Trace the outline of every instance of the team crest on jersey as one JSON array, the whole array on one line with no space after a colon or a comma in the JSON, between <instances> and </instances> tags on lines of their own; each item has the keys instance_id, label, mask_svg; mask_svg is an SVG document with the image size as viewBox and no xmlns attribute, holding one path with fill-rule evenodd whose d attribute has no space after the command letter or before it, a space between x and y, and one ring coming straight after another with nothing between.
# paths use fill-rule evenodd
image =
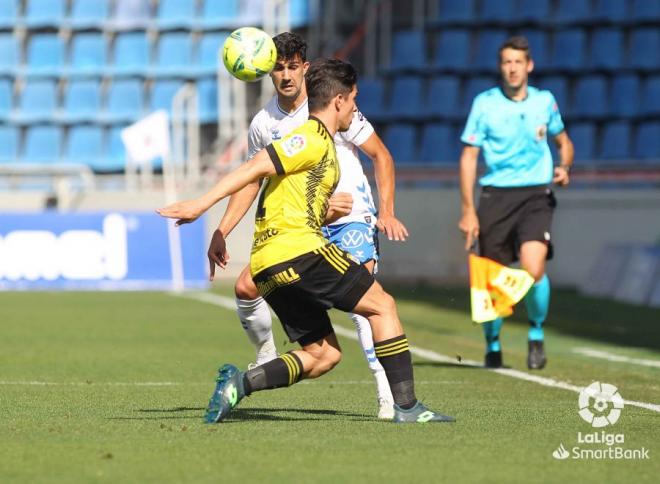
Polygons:
<instances>
[{"instance_id":1,"label":"team crest on jersey","mask_svg":"<svg viewBox=\"0 0 660 484\"><path fill-rule=\"evenodd\" d=\"M537 141L540 141L546 138L547 128L545 124L541 125L536 128L536 137Z\"/></svg>"},{"instance_id":2,"label":"team crest on jersey","mask_svg":"<svg viewBox=\"0 0 660 484\"><path fill-rule=\"evenodd\" d=\"M297 134L292 136L288 139L283 142L281 146L286 155L292 156L304 149L306 142L305 137L301 135Z\"/></svg>"},{"instance_id":3,"label":"team crest on jersey","mask_svg":"<svg viewBox=\"0 0 660 484\"><path fill-rule=\"evenodd\" d=\"M273 140L277 140L281 139L281 135L278 128L273 128L271 131L271 139Z\"/></svg>"}]
</instances>

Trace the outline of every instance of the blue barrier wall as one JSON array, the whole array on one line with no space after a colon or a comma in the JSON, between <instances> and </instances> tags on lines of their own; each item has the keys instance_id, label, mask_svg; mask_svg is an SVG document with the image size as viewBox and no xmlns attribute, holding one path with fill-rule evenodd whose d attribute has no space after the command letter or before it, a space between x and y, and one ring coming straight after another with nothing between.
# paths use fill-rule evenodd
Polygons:
<instances>
[{"instance_id":1,"label":"blue barrier wall","mask_svg":"<svg viewBox=\"0 0 660 484\"><path fill-rule=\"evenodd\" d=\"M0 289L106 289L111 290L168 289L172 288L172 269L167 222L153 213L129 213L110 212L106 213L64 214L51 213L39 214L0 214ZM183 279L186 287L204 287L208 284L204 221L179 227L182 252Z\"/></svg>"}]
</instances>

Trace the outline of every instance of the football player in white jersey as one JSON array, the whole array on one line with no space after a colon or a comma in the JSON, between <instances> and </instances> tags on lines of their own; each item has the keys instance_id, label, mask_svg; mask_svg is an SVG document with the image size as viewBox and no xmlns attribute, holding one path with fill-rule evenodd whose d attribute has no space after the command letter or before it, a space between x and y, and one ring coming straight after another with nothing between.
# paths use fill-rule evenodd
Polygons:
<instances>
[{"instance_id":1,"label":"football player in white jersey","mask_svg":"<svg viewBox=\"0 0 660 484\"><path fill-rule=\"evenodd\" d=\"M356 111L349 130L335 135L335 144L341 171L341 178L329 206L324 236L354 256L373 273L378 259L376 228L385 233L389 240L404 241L408 235L407 229L394 215L394 165L391 155L368 121L360 112ZM303 77L309 65L306 59L306 43L298 34L286 32L274 37L278 55L277 63L270 76L277 93L255 116L250 125L248 137L248 159L273 141L279 139L308 120L307 94ZM243 327L256 350L256 364L259 365L278 357L272 333L272 318L266 301L260 296L252 279L248 265L241 273L235 284L235 291L238 315ZM224 269L229 259L224 240L243 217L257 196L260 184L255 183L232 195L225 213L212 238L208 252L212 279L217 265ZM370 368L376 379L380 418L392 420L393 415L393 400L385 373L375 354L371 329L367 318L351 313L351 318L356 325L359 339ZM358 158L358 147L373 160L376 180L379 190L379 212L375 208L369 184Z\"/></svg>"}]
</instances>

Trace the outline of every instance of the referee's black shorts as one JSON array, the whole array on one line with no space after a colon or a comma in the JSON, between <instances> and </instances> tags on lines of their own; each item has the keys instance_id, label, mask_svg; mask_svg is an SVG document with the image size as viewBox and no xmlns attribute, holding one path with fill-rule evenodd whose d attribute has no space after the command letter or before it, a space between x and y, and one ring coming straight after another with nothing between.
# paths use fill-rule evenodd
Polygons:
<instances>
[{"instance_id":1,"label":"referee's black shorts","mask_svg":"<svg viewBox=\"0 0 660 484\"><path fill-rule=\"evenodd\" d=\"M554 209L556 205L556 200L552 191L546 184L533 186L505 188L487 186L483 187L479 202L477 213L480 225L479 238L480 255L491 259L506 265L518 260L520 247L524 242L533 241L539 241L545 243L548 247L547 259L551 259L553 255L553 249L551 241L551 228Z\"/></svg>"},{"instance_id":2,"label":"referee's black shorts","mask_svg":"<svg viewBox=\"0 0 660 484\"><path fill-rule=\"evenodd\" d=\"M316 250L263 270L253 277L259 291L277 315L291 342L297 341L303 346L317 341L334 332L327 311L333 307L348 312L352 310L374 282L373 275L349 254L333 244L329 244Z\"/></svg>"}]
</instances>

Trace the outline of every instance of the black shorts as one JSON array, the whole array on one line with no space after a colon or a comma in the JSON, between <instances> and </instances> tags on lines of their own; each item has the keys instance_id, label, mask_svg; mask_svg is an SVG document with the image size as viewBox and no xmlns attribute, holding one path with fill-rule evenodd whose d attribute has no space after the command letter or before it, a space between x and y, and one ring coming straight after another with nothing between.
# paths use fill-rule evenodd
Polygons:
<instances>
[{"instance_id":1,"label":"black shorts","mask_svg":"<svg viewBox=\"0 0 660 484\"><path fill-rule=\"evenodd\" d=\"M327 311L333 307L348 312L352 310L374 282L373 276L349 254L333 244L329 244L321 248L268 268L255 275L253 279L260 293L266 300L278 317L291 342L296 341L302 345L313 343L334 332Z\"/></svg>"},{"instance_id":2,"label":"black shorts","mask_svg":"<svg viewBox=\"0 0 660 484\"><path fill-rule=\"evenodd\" d=\"M551 189L545 185L525 187L501 188L487 186L482 189L477 213L480 225L479 238L480 255L491 259L506 265L518 260L520 247L524 242L533 241L539 241L548 245L547 259L551 259L553 254L551 239L551 229L553 213L556 204L556 200Z\"/></svg>"}]
</instances>

